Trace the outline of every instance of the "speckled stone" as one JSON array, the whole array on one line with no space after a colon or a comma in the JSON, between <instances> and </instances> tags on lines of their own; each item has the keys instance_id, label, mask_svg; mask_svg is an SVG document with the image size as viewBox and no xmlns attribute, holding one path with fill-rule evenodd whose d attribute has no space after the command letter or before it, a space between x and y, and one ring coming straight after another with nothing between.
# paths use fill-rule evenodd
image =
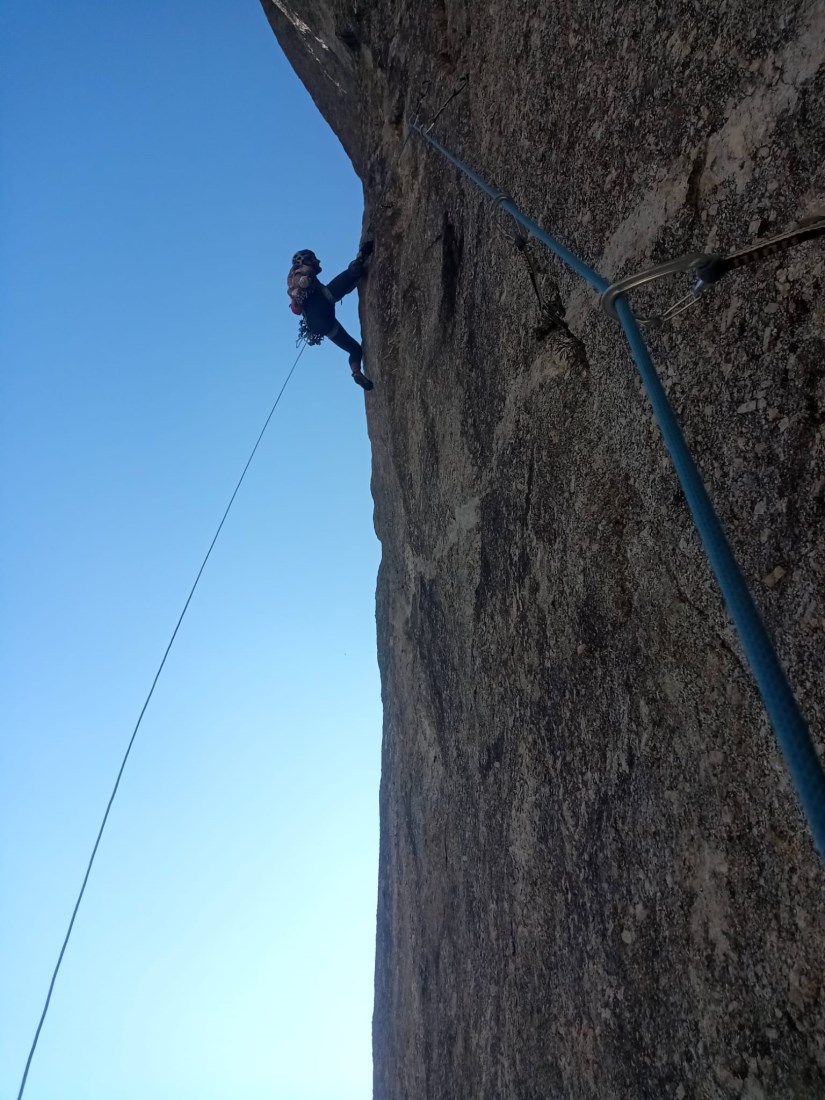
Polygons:
<instances>
[{"instance_id":1,"label":"speckled stone","mask_svg":"<svg viewBox=\"0 0 825 1100\"><path fill-rule=\"evenodd\" d=\"M377 388L367 398L376 528L384 549L376 600L384 721L374 1043L376 1100L825 1097L825 876L621 335L577 278L538 249L545 295L562 306L569 329L537 335L538 312L507 221L415 137L401 145L423 81L433 81L425 116L467 72L469 88L436 125L440 138L610 278L689 250L728 249L781 229L825 202L825 4L742 0L616 4L605 0L379 3L349 0L262 0L284 50L354 161L376 240L375 259L361 298L367 369ZM809 245L722 280L694 310L650 337L654 358L820 747L825 717L825 246ZM637 301L640 312L682 292L676 281Z\"/></svg>"}]
</instances>

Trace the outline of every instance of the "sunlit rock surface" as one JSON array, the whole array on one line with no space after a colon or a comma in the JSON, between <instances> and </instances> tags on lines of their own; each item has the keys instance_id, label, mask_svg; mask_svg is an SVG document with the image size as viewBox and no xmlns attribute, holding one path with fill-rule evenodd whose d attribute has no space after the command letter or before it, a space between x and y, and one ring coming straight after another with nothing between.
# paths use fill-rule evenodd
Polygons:
<instances>
[{"instance_id":1,"label":"sunlit rock surface","mask_svg":"<svg viewBox=\"0 0 825 1100\"><path fill-rule=\"evenodd\" d=\"M825 1097L825 877L621 335L577 277L534 245L547 300L561 303L569 330L536 337L538 313L525 267L509 238L513 225L414 136L398 155L425 80L432 83L424 120L466 73L469 87L436 124L439 137L609 278L690 250L728 250L781 229L825 203L825 4L758 1L499 3L262 0L285 53L354 160L376 240L375 260L360 298L368 371L377 386L367 397L376 528L384 550L376 598L384 725L374 1038L375 1099ZM825 718L825 248L820 242L727 278L670 328L650 336L655 361L819 743ZM687 289L673 280L652 301L659 306Z\"/></svg>"}]
</instances>

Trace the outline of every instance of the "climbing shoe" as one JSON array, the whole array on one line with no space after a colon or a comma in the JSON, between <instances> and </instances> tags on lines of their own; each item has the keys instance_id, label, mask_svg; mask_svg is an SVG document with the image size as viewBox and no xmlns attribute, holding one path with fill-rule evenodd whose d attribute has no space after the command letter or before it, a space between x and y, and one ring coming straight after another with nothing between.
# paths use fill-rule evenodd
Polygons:
<instances>
[{"instance_id":1,"label":"climbing shoe","mask_svg":"<svg viewBox=\"0 0 825 1100\"><path fill-rule=\"evenodd\" d=\"M373 389L373 383L364 375L360 369L358 370L353 370L352 373L353 381L367 392Z\"/></svg>"},{"instance_id":2,"label":"climbing shoe","mask_svg":"<svg viewBox=\"0 0 825 1100\"><path fill-rule=\"evenodd\" d=\"M353 355L349 357L349 363L353 378L356 383L367 391L373 389L373 383L363 374L361 356Z\"/></svg>"}]
</instances>

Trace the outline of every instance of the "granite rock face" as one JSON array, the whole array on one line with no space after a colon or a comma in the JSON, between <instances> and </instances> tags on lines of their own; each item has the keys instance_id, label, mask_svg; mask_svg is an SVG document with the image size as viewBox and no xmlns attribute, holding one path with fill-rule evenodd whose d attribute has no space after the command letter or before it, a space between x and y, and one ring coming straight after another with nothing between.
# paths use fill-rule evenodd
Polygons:
<instances>
[{"instance_id":1,"label":"granite rock face","mask_svg":"<svg viewBox=\"0 0 825 1100\"><path fill-rule=\"evenodd\" d=\"M821 1L703 0L481 4L448 0L371 4L358 0L263 0L264 10L292 64L339 136L362 180L377 253L360 297L367 368L377 387L367 398L376 527L384 550L377 591L378 644L385 708L374 1031L375 1100L825 1096L825 876L622 337L578 278L533 244L546 299L561 305L568 329L537 336L537 306L507 219L414 136L402 147L424 81L431 82L424 120L466 73L469 86L436 124L439 137L609 278L686 251L737 248L825 205L825 6ZM819 242L722 281L696 308L650 338L655 360L820 747L825 737L825 247ZM681 291L674 282L653 297L658 304Z\"/></svg>"}]
</instances>

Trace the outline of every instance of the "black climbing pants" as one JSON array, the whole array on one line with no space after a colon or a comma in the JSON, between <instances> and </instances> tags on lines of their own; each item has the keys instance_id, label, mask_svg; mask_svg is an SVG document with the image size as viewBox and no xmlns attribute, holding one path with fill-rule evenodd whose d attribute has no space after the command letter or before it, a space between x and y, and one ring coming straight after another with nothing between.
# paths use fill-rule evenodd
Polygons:
<instances>
[{"instance_id":1,"label":"black climbing pants","mask_svg":"<svg viewBox=\"0 0 825 1100\"><path fill-rule=\"evenodd\" d=\"M355 288L364 270L361 260L353 260L345 271L336 276L327 285L319 284L317 288L304 304L304 315L307 327L310 331L327 337L350 356L356 358L360 361L362 353L361 345L336 321L334 305Z\"/></svg>"},{"instance_id":2,"label":"black climbing pants","mask_svg":"<svg viewBox=\"0 0 825 1100\"><path fill-rule=\"evenodd\" d=\"M347 269L335 277L327 284L327 288L334 302L338 302L355 288L360 277L363 272L363 265L358 261L353 261Z\"/></svg>"},{"instance_id":3,"label":"black climbing pants","mask_svg":"<svg viewBox=\"0 0 825 1100\"><path fill-rule=\"evenodd\" d=\"M339 322L335 322L334 328L326 334L327 338L343 350L348 353L351 359L356 358L360 361L362 357L362 349L360 344L341 326Z\"/></svg>"}]
</instances>

